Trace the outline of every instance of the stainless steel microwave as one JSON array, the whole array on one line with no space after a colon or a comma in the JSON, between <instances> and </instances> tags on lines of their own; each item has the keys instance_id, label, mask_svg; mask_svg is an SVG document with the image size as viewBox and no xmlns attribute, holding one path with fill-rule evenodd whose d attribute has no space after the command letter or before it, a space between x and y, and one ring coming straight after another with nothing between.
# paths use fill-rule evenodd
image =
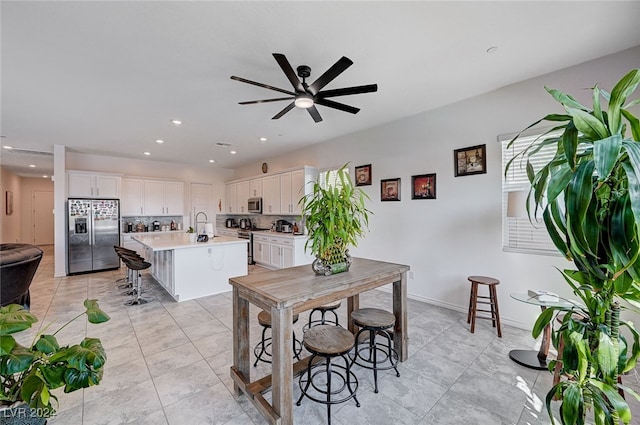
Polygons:
<instances>
[{"instance_id":1,"label":"stainless steel microwave","mask_svg":"<svg viewBox=\"0 0 640 425\"><path fill-rule=\"evenodd\" d=\"M249 213L262 213L262 198L258 197L254 197L256 198L249 198L248 201L248 205L247 209Z\"/></svg>"}]
</instances>

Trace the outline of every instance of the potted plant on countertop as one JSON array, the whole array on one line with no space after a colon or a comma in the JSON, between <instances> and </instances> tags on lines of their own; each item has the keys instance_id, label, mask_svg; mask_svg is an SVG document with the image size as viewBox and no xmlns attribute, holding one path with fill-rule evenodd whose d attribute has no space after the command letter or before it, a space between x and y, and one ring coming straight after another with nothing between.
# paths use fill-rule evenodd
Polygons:
<instances>
[{"instance_id":1,"label":"potted plant on countertop","mask_svg":"<svg viewBox=\"0 0 640 425\"><path fill-rule=\"evenodd\" d=\"M558 346L561 339L564 346L557 360L550 362L549 369L557 374L553 385L546 398L546 405L553 424L552 400L560 400L559 413L563 424L583 424L590 409L596 424L629 424L632 414L622 394L640 399L636 393L622 383L622 375L634 369L640 353L639 335L632 323L620 321L620 308L629 308L637 312L640 302L640 122L630 111L640 100L627 101L640 83L640 70L634 69L622 78L609 93L595 86L593 90L593 105L590 109L577 102L573 97L558 90L546 89L564 108L565 113L548 115L528 127L532 127L543 121L551 121L556 125L515 157L526 160L533 212L527 207L531 219L541 212L545 226L555 246L568 260L573 261L576 270L563 270L562 276L582 303L571 309L552 307L542 312L534 325L533 334L536 339L557 313L565 313L561 326L553 331L554 345ZM528 160L548 145L555 149L555 156L540 169L535 170ZM624 327L634 341L626 341ZM506 167L505 173L513 163L513 159Z\"/></svg>"},{"instance_id":2,"label":"potted plant on countertop","mask_svg":"<svg viewBox=\"0 0 640 425\"><path fill-rule=\"evenodd\" d=\"M320 275L327 275L347 271L352 261L347 249L351 246L357 246L358 238L363 236L368 225L370 211L365 207L365 199L369 199L368 195L359 188L355 188L347 171L348 163L337 170L334 185L328 172L323 185L318 181L313 183L313 191L299 200L302 205L301 221L304 221L308 232L308 239L304 246L306 250L309 246L311 252L316 258L312 265L314 272Z\"/></svg>"},{"instance_id":3,"label":"potted plant on countertop","mask_svg":"<svg viewBox=\"0 0 640 425\"><path fill-rule=\"evenodd\" d=\"M37 334L31 345L27 347L19 344L12 335L29 328L39 320L22 306L16 304L0 307L0 416L3 424L46 424L46 418L55 414L58 398L50 391L63 386L65 393L100 384L106 359L106 353L99 339L86 337L78 344L60 347L55 335L76 319L86 314L88 321L95 324L106 322L111 318L100 309L96 300L84 300L85 311L70 320L52 334L45 334L47 327Z\"/></svg>"},{"instance_id":4,"label":"potted plant on countertop","mask_svg":"<svg viewBox=\"0 0 640 425\"><path fill-rule=\"evenodd\" d=\"M191 226L190 225L186 232L188 235L191 243L195 243L196 241L196 236L194 228Z\"/></svg>"}]
</instances>

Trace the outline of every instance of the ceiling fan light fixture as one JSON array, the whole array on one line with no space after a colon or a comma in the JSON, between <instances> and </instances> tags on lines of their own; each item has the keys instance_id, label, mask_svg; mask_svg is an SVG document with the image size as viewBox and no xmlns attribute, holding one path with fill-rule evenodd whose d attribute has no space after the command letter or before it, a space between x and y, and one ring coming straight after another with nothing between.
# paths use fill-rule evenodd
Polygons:
<instances>
[{"instance_id":1,"label":"ceiling fan light fixture","mask_svg":"<svg viewBox=\"0 0 640 425\"><path fill-rule=\"evenodd\" d=\"M314 101L312 97L308 94L302 94L297 96L294 102L295 106L299 108L307 109L313 106L314 105Z\"/></svg>"}]
</instances>

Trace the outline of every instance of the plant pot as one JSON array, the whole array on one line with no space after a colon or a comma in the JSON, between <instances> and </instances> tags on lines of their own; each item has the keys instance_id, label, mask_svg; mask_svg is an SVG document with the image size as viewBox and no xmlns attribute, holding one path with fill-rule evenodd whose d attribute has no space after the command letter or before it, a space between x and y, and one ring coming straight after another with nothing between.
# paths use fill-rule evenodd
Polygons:
<instances>
[{"instance_id":1,"label":"plant pot","mask_svg":"<svg viewBox=\"0 0 640 425\"><path fill-rule=\"evenodd\" d=\"M196 239L197 237L196 233L189 233L189 239L191 244L196 243Z\"/></svg>"},{"instance_id":2,"label":"plant pot","mask_svg":"<svg viewBox=\"0 0 640 425\"><path fill-rule=\"evenodd\" d=\"M330 264L324 264L322 260L318 258L315 259L312 264L312 269L316 275L330 276L330 275L348 271L352 262L352 259L347 250L345 254L344 261L336 263Z\"/></svg>"},{"instance_id":3,"label":"plant pot","mask_svg":"<svg viewBox=\"0 0 640 425\"><path fill-rule=\"evenodd\" d=\"M5 425L45 425L47 422L46 418L41 417L36 414L40 413L35 409L31 409L26 403L20 401L10 405L0 405L0 424Z\"/></svg>"}]
</instances>

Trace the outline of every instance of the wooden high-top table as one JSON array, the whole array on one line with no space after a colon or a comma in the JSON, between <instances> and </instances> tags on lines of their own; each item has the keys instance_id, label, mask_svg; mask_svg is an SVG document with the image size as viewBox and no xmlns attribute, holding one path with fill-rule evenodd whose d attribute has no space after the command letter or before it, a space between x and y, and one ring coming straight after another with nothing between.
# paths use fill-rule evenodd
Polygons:
<instances>
[{"instance_id":1,"label":"wooden high-top table","mask_svg":"<svg viewBox=\"0 0 640 425\"><path fill-rule=\"evenodd\" d=\"M230 372L237 396L244 392L271 425L293 425L293 378L306 368L309 356L294 364L292 356L292 315L346 298L349 317L352 311L359 308L359 294L387 284L393 283L393 312L396 318L393 337L395 349L398 353L400 361L406 360L408 355L406 275L409 266L359 258L355 258L348 272L327 276L315 276L309 265L277 270L228 279L233 288L233 365ZM272 374L256 381L250 382L250 365L249 302L271 313L272 323ZM272 405L263 396L270 388L272 392ZM349 330L355 333L355 327L349 319Z\"/></svg>"}]
</instances>

